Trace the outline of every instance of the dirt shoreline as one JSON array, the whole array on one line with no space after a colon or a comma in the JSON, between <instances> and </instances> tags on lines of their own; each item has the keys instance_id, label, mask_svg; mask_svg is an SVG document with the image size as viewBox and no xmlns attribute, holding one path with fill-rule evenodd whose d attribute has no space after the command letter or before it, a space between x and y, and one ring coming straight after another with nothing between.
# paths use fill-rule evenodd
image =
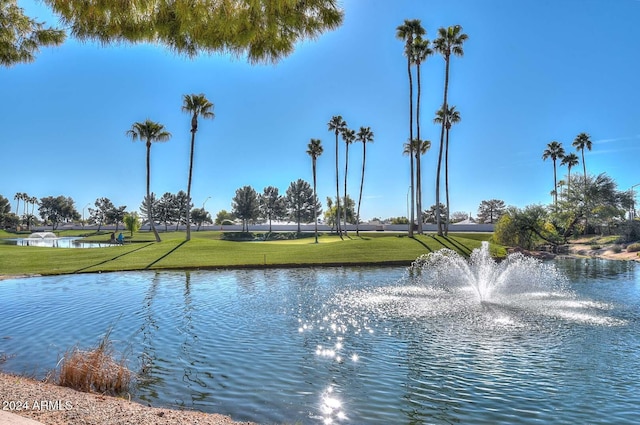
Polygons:
<instances>
[{"instance_id":1,"label":"dirt shoreline","mask_svg":"<svg viewBox=\"0 0 640 425\"><path fill-rule=\"evenodd\" d=\"M126 399L76 391L72 389L23 377L0 372L0 409L7 413L12 413L38 421L46 425L115 425L119 424L162 425L196 424L201 425L256 425L249 422L234 422L230 417L217 414L211 414L194 411L149 407Z\"/></svg>"},{"instance_id":2,"label":"dirt shoreline","mask_svg":"<svg viewBox=\"0 0 640 425\"><path fill-rule=\"evenodd\" d=\"M508 248L508 254L519 252L525 255L537 258L541 260L548 260L565 257L570 258L595 258L620 261L633 261L640 262L640 255L636 252L628 252L617 244L610 244L600 245L592 243L587 240L569 243L567 253L556 254L546 251L531 251L520 248Z\"/></svg>"},{"instance_id":3,"label":"dirt shoreline","mask_svg":"<svg viewBox=\"0 0 640 425\"><path fill-rule=\"evenodd\" d=\"M25 278L41 276L42 275L37 274L31 275L23 275L25 274L19 275L6 275L0 274L0 281L8 279L14 279Z\"/></svg>"},{"instance_id":4,"label":"dirt shoreline","mask_svg":"<svg viewBox=\"0 0 640 425\"><path fill-rule=\"evenodd\" d=\"M610 260L627 261L633 261L640 262L640 256L638 256L638 252L628 252L624 250L617 252L613 245L607 245L597 249L593 249L591 245L575 243L570 245L569 253L573 256L581 258L598 258Z\"/></svg>"}]
</instances>

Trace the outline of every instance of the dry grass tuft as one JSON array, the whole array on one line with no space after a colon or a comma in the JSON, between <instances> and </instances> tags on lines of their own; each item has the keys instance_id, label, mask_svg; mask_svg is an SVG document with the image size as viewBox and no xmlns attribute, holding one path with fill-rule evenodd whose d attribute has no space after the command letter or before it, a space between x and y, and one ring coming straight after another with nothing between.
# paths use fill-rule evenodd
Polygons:
<instances>
[{"instance_id":1,"label":"dry grass tuft","mask_svg":"<svg viewBox=\"0 0 640 425\"><path fill-rule=\"evenodd\" d=\"M88 351L81 350L75 347L67 351L59 363L60 369L57 378L58 385L69 387L79 391L90 392L113 395L119 395L127 392L133 379L133 373L125 366L126 360L123 356L117 361L109 338L111 330L110 328L97 347Z\"/></svg>"}]
</instances>

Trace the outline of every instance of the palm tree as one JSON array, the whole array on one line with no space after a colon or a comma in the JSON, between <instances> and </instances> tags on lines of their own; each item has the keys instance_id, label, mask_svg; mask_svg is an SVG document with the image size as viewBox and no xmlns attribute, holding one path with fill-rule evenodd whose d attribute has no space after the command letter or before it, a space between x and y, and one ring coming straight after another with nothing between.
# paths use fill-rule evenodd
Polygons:
<instances>
[{"instance_id":1,"label":"palm tree","mask_svg":"<svg viewBox=\"0 0 640 425\"><path fill-rule=\"evenodd\" d=\"M134 141L138 139L146 141L146 198L148 201L148 216L151 228L155 236L156 242L160 242L161 240L155 227L153 215L153 210L151 201L152 199L150 191L150 152L152 142L163 142L167 141L171 138L171 134L167 131L163 125L147 119L145 122L135 122L132 126L125 134Z\"/></svg>"},{"instance_id":2,"label":"palm tree","mask_svg":"<svg viewBox=\"0 0 640 425\"><path fill-rule=\"evenodd\" d=\"M317 159L323 152L323 148L319 139L311 139L306 152L312 159L313 184L314 198L315 200L317 196L316 191L316 163ZM318 242L317 214L317 209L314 209L315 240L316 245Z\"/></svg>"},{"instance_id":3,"label":"palm tree","mask_svg":"<svg viewBox=\"0 0 640 425\"><path fill-rule=\"evenodd\" d=\"M372 132L370 127L360 127L357 136L358 141L362 142L363 146L363 153L362 170L361 179L360 190L357 209L356 220L356 235L359 236L360 209L363 190L366 156L366 143L373 143L374 133Z\"/></svg>"},{"instance_id":4,"label":"palm tree","mask_svg":"<svg viewBox=\"0 0 640 425\"><path fill-rule=\"evenodd\" d=\"M567 184L565 180L562 179L558 181L556 190L560 190L559 191L561 198L563 197L563 193L565 193L564 199L565 198L566 200L566 194L563 190L564 186ZM562 166L562 163L561 164Z\"/></svg>"},{"instance_id":5,"label":"palm tree","mask_svg":"<svg viewBox=\"0 0 640 425\"><path fill-rule=\"evenodd\" d=\"M22 201L23 197L23 193L19 192L18 192L15 194L13 199L17 201L16 204L16 215L20 214L19 213L19 204L21 199Z\"/></svg>"},{"instance_id":6,"label":"palm tree","mask_svg":"<svg viewBox=\"0 0 640 425\"><path fill-rule=\"evenodd\" d=\"M590 151L592 150L592 142L588 134L583 132L583 133L578 134L574 141L573 140L572 146L576 148L577 151L581 152L583 168L584 178L586 183L586 165L584 157L584 150L585 148Z\"/></svg>"},{"instance_id":7,"label":"palm tree","mask_svg":"<svg viewBox=\"0 0 640 425\"><path fill-rule=\"evenodd\" d=\"M416 65L417 77L417 89L416 112L416 130L417 140L421 140L420 128L421 82L421 65L433 52L429 46L430 43L428 39L423 39L418 35L414 40L412 47L412 62ZM422 153L416 152L415 156L416 162L416 204L418 216L418 233L423 234L423 216L422 203L421 172L420 159L422 154L426 153L426 151Z\"/></svg>"},{"instance_id":8,"label":"palm tree","mask_svg":"<svg viewBox=\"0 0 640 425\"><path fill-rule=\"evenodd\" d=\"M427 152L431 147L431 142L427 140L421 140L416 138L410 143L405 143L404 146L403 154L408 155L413 154L415 156L416 168L416 187L421 188L421 156L427 153ZM424 220L424 212L418 209L418 233L422 232L422 223ZM417 205L419 209L422 204L421 190L417 190Z\"/></svg>"},{"instance_id":9,"label":"palm tree","mask_svg":"<svg viewBox=\"0 0 640 425\"><path fill-rule=\"evenodd\" d=\"M356 140L356 135L355 130L345 128L345 129L342 133L343 140L344 140L346 145L345 154L345 165L344 188L344 194L345 200L347 197L347 181L348 173L349 151L349 145ZM345 206L343 215L344 219L344 232L347 236L347 210Z\"/></svg>"},{"instance_id":10,"label":"palm tree","mask_svg":"<svg viewBox=\"0 0 640 425\"><path fill-rule=\"evenodd\" d=\"M578 134L572 144L572 146L576 148L576 150L581 152L582 161L583 167L583 172L585 188L585 198L587 195L587 180L586 165L584 157L584 149L591 151L592 147L592 143L588 134L583 132L583 133ZM588 232L588 216L589 215L585 214L585 225L584 234L586 235Z\"/></svg>"},{"instance_id":11,"label":"palm tree","mask_svg":"<svg viewBox=\"0 0 640 425\"><path fill-rule=\"evenodd\" d=\"M462 27L458 25L438 29L438 37L434 42L434 49L441 54L445 61L445 78L444 91L443 110L448 111L448 99L447 101L448 92L450 65L450 60L451 54L458 56L463 56L464 52L462 46L468 38L467 34L462 33ZM439 152L436 179L436 217L438 228L438 235L443 236L442 229L440 207L440 174L444 141L445 127L446 124L443 120L441 130Z\"/></svg>"},{"instance_id":12,"label":"palm tree","mask_svg":"<svg viewBox=\"0 0 640 425\"><path fill-rule=\"evenodd\" d=\"M31 197L29 200L29 201L32 205L31 215L35 215L34 214L35 205L39 204L39 199L36 197Z\"/></svg>"},{"instance_id":13,"label":"palm tree","mask_svg":"<svg viewBox=\"0 0 640 425\"><path fill-rule=\"evenodd\" d=\"M341 239L343 239L340 224L340 207L339 184L339 175L338 164L339 160L338 151L338 135L344 131L347 128L345 120L339 115L332 117L328 124L328 131L335 131L335 159L336 181L336 229Z\"/></svg>"},{"instance_id":14,"label":"palm tree","mask_svg":"<svg viewBox=\"0 0 640 425\"><path fill-rule=\"evenodd\" d=\"M455 106L450 106L445 116L443 108L436 112L436 117L434 118L434 122L439 123L445 123L445 129L446 133L445 142L445 182L446 206L447 210L444 235L448 235L449 216L450 206L449 198L448 171L449 135L450 130L452 125L461 121L460 115Z\"/></svg>"},{"instance_id":15,"label":"palm tree","mask_svg":"<svg viewBox=\"0 0 640 425\"><path fill-rule=\"evenodd\" d=\"M30 196L26 193L22 193L23 208L23 212L22 216L25 217L26 217L28 210L28 204L30 201Z\"/></svg>"},{"instance_id":16,"label":"palm tree","mask_svg":"<svg viewBox=\"0 0 640 425\"><path fill-rule=\"evenodd\" d=\"M560 143L556 141L552 141L547 145L547 149L544 150L542 158L544 160L551 158L553 162L554 176L554 202L554 206L557 205L557 192L555 189L557 187L556 164L556 159L562 159L565 155L564 149Z\"/></svg>"},{"instance_id":17,"label":"palm tree","mask_svg":"<svg viewBox=\"0 0 640 425\"><path fill-rule=\"evenodd\" d=\"M30 230L31 225L35 218L34 213L35 206L38 202L38 198L30 196L23 192L23 215L27 225L27 229ZM29 212L28 204L31 204L31 212Z\"/></svg>"},{"instance_id":18,"label":"palm tree","mask_svg":"<svg viewBox=\"0 0 640 425\"><path fill-rule=\"evenodd\" d=\"M396 28L396 37L406 42L404 52L407 57L407 68L409 83L409 140L413 140L413 82L411 68L414 49L414 39L427 33L422 26L420 19L415 19L411 20L405 19L404 23ZM415 219L414 168L413 152L410 152L410 177L411 205L410 220L408 233L409 237L413 237L413 227ZM412 149L411 144L409 149Z\"/></svg>"},{"instance_id":19,"label":"palm tree","mask_svg":"<svg viewBox=\"0 0 640 425\"><path fill-rule=\"evenodd\" d=\"M183 100L182 111L192 115L191 122L191 139L190 160L187 193L188 206L191 201L191 189L193 164L195 137L198 127L198 118L199 116L205 119L213 119L215 116L212 110L214 106L205 96L204 94L193 94L191 95L184 95ZM190 217L190 208L187 206L186 217L186 240L190 241L190 226L191 222Z\"/></svg>"},{"instance_id":20,"label":"palm tree","mask_svg":"<svg viewBox=\"0 0 640 425\"><path fill-rule=\"evenodd\" d=\"M575 166L579 164L579 160L576 154L575 153L571 153L566 155L562 158L560 165L566 165L568 168L567 191L568 192L570 192L571 173L571 169Z\"/></svg>"}]
</instances>

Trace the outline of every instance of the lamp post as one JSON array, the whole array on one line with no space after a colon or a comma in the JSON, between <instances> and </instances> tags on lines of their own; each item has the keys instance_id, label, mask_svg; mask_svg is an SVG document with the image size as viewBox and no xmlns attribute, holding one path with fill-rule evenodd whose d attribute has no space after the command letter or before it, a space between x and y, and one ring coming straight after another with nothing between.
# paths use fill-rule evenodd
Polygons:
<instances>
[{"instance_id":1,"label":"lamp post","mask_svg":"<svg viewBox=\"0 0 640 425\"><path fill-rule=\"evenodd\" d=\"M407 215L406 217L409 222L410 219L410 212L409 201L409 197L411 190L412 186L411 185L408 187L407 196L406 194L407 211Z\"/></svg>"},{"instance_id":2,"label":"lamp post","mask_svg":"<svg viewBox=\"0 0 640 425\"><path fill-rule=\"evenodd\" d=\"M212 197L210 196L209 196L204 200L202 208L203 210L205 209L205 205L207 201Z\"/></svg>"}]
</instances>

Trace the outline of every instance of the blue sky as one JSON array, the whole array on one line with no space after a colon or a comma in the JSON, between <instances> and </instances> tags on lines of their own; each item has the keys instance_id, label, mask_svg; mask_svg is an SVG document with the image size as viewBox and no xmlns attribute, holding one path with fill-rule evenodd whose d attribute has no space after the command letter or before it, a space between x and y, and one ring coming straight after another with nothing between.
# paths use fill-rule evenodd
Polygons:
<instances>
[{"instance_id":1,"label":"blue sky","mask_svg":"<svg viewBox=\"0 0 640 425\"><path fill-rule=\"evenodd\" d=\"M640 39L640 1L634 0L428 0L344 0L345 20L341 28L299 45L294 53L275 65L251 65L242 59L221 55L185 59L155 45L103 46L69 39L60 47L43 49L34 63L0 69L0 100L2 163L0 170L0 193L12 201L16 191L35 196L72 196L79 211L100 196L137 211L145 192L145 146L124 136L132 123L150 118L163 124L174 135L169 142L152 146L151 190L159 194L186 190L189 158L190 120L180 109L183 94L204 93L215 105L215 120L201 121L197 135L192 194L195 205L213 212L229 208L236 189L249 184L260 192L267 185L277 186L283 194L291 181L301 178L311 182L311 160L305 152L310 138L321 138L326 153L318 160L318 194L324 204L325 196L335 196L335 138L326 128L331 116L341 114L351 129L370 125L376 138L367 148L367 167L361 216L365 219L406 215L410 165L401 148L408 137L408 83L402 42L395 38L395 28L406 19L421 19L430 40L440 27L459 24L468 35L464 57L452 59L449 100L461 113L462 121L451 130L450 167L451 210L476 213L481 200L497 198L516 206L551 202L553 171L551 162L540 159L547 143L557 140L569 151L577 133L590 133L594 149L585 156L589 173L607 172L623 191L640 182L638 159L640 152L640 94L638 43ZM423 160L424 207L435 204L435 174L439 128L431 122L442 100L445 61L436 54L423 65L422 134L434 144ZM363 146L358 142L350 147L349 194L358 197ZM18 4L40 20L55 23L57 19L39 2L19 0ZM341 189L344 170L344 143L340 141Z\"/></svg>"}]
</instances>

